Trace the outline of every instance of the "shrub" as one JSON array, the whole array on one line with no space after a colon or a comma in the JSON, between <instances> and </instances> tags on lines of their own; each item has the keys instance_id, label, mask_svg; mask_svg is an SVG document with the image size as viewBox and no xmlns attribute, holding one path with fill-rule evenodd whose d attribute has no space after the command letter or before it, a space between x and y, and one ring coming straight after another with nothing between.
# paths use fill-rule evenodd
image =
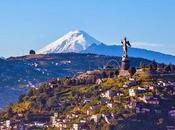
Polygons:
<instances>
[{"instance_id":1,"label":"shrub","mask_svg":"<svg viewBox=\"0 0 175 130\"><path fill-rule=\"evenodd\" d=\"M31 104L31 103L27 101L25 101L21 103L18 103L12 106L12 111L16 113L22 113L28 110L29 108L30 110Z\"/></svg>"}]
</instances>

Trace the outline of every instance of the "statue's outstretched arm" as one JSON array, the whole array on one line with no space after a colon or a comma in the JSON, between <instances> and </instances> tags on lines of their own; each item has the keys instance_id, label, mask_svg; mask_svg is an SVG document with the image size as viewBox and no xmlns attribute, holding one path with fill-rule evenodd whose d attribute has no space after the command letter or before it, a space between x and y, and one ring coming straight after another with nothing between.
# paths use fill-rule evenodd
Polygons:
<instances>
[{"instance_id":1,"label":"statue's outstretched arm","mask_svg":"<svg viewBox=\"0 0 175 130\"><path fill-rule=\"evenodd\" d=\"M131 47L131 46L130 42L127 42L128 46Z\"/></svg>"}]
</instances>

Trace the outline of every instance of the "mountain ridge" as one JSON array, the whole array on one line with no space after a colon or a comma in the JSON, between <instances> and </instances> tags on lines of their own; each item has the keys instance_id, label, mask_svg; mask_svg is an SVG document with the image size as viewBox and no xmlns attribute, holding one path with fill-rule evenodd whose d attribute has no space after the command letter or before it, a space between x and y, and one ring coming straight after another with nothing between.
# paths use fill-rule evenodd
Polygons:
<instances>
[{"instance_id":1,"label":"mountain ridge","mask_svg":"<svg viewBox=\"0 0 175 130\"><path fill-rule=\"evenodd\" d=\"M62 37L48 45L36 52L39 54L61 53L75 52L76 53L91 53L103 55L116 56L122 56L122 49L120 45L110 45L104 44L104 43L97 40L84 31L78 30L74 30L76 31L72 31L66 34ZM170 63L174 64L175 62L175 56L169 54L165 54L158 52L150 50L138 48L128 48L129 52L128 52L130 57L135 57L142 58L150 60L156 60L156 62L169 64Z\"/></svg>"},{"instance_id":2,"label":"mountain ridge","mask_svg":"<svg viewBox=\"0 0 175 130\"><path fill-rule=\"evenodd\" d=\"M129 48L128 51L128 55L131 57L138 57L150 60L157 60L155 61L159 63L163 63L170 64L168 63L174 64L175 62L175 56L169 54L165 54L158 52L150 50L138 48ZM122 50L122 46L118 45L107 45L103 44L97 45L94 44L85 50L80 53L91 53L103 55L115 56L119 56L121 57L123 53Z\"/></svg>"}]
</instances>

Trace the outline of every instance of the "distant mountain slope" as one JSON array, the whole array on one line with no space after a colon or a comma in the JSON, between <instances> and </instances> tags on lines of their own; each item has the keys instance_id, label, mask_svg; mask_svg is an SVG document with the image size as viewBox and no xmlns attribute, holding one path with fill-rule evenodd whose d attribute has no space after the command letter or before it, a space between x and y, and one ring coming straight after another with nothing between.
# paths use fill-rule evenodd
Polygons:
<instances>
[{"instance_id":1,"label":"distant mountain slope","mask_svg":"<svg viewBox=\"0 0 175 130\"><path fill-rule=\"evenodd\" d=\"M68 33L54 42L36 52L39 54L61 53L73 52L80 53L78 52L89 53L100 54L104 55L117 56L122 56L122 50L121 46L110 45L104 44L100 44L103 43L99 41L94 38L84 31L76 30ZM168 64L171 63L175 64L175 56L164 54L157 52L149 50L144 49L132 48L130 49L129 50L129 56L132 57L137 57L146 59L151 60L155 60L160 63L162 63L163 62Z\"/></svg>"},{"instance_id":2,"label":"distant mountain slope","mask_svg":"<svg viewBox=\"0 0 175 130\"><path fill-rule=\"evenodd\" d=\"M164 63L163 62L168 64L170 63L175 64L175 56L164 54L157 52L149 50L143 49L133 48L129 48L129 56L132 57L140 57L145 59L154 60L155 60L160 63ZM109 45L102 44L96 45L94 44L92 45L88 48L85 50L81 52L84 53L91 53L104 55L115 56L122 56L122 46L113 45L109 46Z\"/></svg>"},{"instance_id":3,"label":"distant mountain slope","mask_svg":"<svg viewBox=\"0 0 175 130\"><path fill-rule=\"evenodd\" d=\"M33 87L33 85L50 80L50 79L60 77L71 76L80 72L83 72L87 70L93 70L97 68L103 67L104 65L109 64L111 60L112 61L117 60L118 62L122 59L118 57L111 57L102 55L90 54L67 53L66 53L62 53L58 54L36 55L31 55L19 57L12 57L5 60L1 59L0 60L0 92L1 90L0 97L0 108L6 106L9 102L13 102L17 100L18 96L26 92L29 88ZM150 63L150 61L138 58L131 58L131 64L134 66L138 66L142 60L146 64Z\"/></svg>"},{"instance_id":4,"label":"distant mountain slope","mask_svg":"<svg viewBox=\"0 0 175 130\"><path fill-rule=\"evenodd\" d=\"M38 53L41 54L55 53L72 52L79 52L86 49L90 46L95 43L96 44L97 44L101 43L89 35L85 32L84 31L76 30L77 31L73 31L66 34L65 35L54 42L39 50Z\"/></svg>"}]
</instances>

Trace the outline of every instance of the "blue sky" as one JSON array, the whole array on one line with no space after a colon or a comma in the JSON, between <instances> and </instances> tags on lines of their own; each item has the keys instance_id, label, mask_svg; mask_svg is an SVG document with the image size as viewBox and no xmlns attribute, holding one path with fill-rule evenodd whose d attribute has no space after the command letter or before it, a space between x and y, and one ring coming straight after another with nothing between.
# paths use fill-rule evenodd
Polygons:
<instances>
[{"instance_id":1,"label":"blue sky","mask_svg":"<svg viewBox=\"0 0 175 130\"><path fill-rule=\"evenodd\" d=\"M105 43L111 44L115 44L120 42L121 38L126 35L129 39L133 43L135 47L145 48L154 50L166 53L175 55L175 34L175 0L30 0L26 1L22 0L2 0L0 3L0 56L6 56L4 57L13 56L27 54L30 49L34 49L36 50L42 47L55 40L66 33L73 30L78 29L85 31L97 39Z\"/></svg>"}]
</instances>

